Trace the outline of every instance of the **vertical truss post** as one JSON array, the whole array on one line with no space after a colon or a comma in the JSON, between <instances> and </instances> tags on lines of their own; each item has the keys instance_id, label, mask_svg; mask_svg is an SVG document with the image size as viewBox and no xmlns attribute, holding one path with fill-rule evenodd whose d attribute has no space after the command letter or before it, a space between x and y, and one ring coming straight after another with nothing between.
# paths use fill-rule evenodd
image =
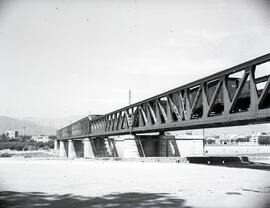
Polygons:
<instances>
[{"instance_id":1,"label":"vertical truss post","mask_svg":"<svg viewBox=\"0 0 270 208\"><path fill-rule=\"evenodd\" d=\"M225 75L221 77L222 82L223 96L224 109L223 114L224 116L229 115L229 111L231 103L231 102L230 98L227 84L228 82L228 75Z\"/></svg>"},{"instance_id":2,"label":"vertical truss post","mask_svg":"<svg viewBox=\"0 0 270 208\"><path fill-rule=\"evenodd\" d=\"M161 117L160 119L161 115L160 117L160 111L158 105L158 100L155 100L155 109L156 115L155 113L157 120L157 122L155 123L160 124L161 122Z\"/></svg>"},{"instance_id":3,"label":"vertical truss post","mask_svg":"<svg viewBox=\"0 0 270 208\"><path fill-rule=\"evenodd\" d=\"M186 120L190 120L191 118L191 107L189 97L189 90L187 89L185 89L184 93L185 107L184 111L185 117Z\"/></svg>"},{"instance_id":4,"label":"vertical truss post","mask_svg":"<svg viewBox=\"0 0 270 208\"><path fill-rule=\"evenodd\" d=\"M206 87L206 82L205 82L201 84L202 93L202 97L203 113L202 118L204 118L204 119L208 117L209 104L207 96L207 92L208 94Z\"/></svg>"},{"instance_id":5,"label":"vertical truss post","mask_svg":"<svg viewBox=\"0 0 270 208\"><path fill-rule=\"evenodd\" d=\"M256 67L254 66L249 66L247 70L249 71L250 77L250 106L249 111L258 111L258 95L255 79L255 73Z\"/></svg>"},{"instance_id":6,"label":"vertical truss post","mask_svg":"<svg viewBox=\"0 0 270 208\"><path fill-rule=\"evenodd\" d=\"M181 116L183 120L186 120L185 105L185 101L182 95L181 90L179 93L179 111Z\"/></svg>"}]
</instances>

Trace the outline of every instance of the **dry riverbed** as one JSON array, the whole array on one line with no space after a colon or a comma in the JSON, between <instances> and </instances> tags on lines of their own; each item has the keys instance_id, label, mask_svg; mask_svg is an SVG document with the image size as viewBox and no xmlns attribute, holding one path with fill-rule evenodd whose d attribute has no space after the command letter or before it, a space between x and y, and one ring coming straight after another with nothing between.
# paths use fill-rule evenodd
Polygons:
<instances>
[{"instance_id":1,"label":"dry riverbed","mask_svg":"<svg viewBox=\"0 0 270 208\"><path fill-rule=\"evenodd\" d=\"M49 158L56 157L55 152L54 150L43 150L23 151L19 151L6 149L4 150L0 150L0 158L39 158L39 159L43 158L47 159Z\"/></svg>"},{"instance_id":2,"label":"dry riverbed","mask_svg":"<svg viewBox=\"0 0 270 208\"><path fill-rule=\"evenodd\" d=\"M201 165L182 163L166 163L114 161L93 161L80 159L74 160L42 160L7 158L8 159L0 158L0 207L63 207L68 208L72 207L76 208L85 207L257 207L270 207L270 171L262 170Z\"/></svg>"}]
</instances>

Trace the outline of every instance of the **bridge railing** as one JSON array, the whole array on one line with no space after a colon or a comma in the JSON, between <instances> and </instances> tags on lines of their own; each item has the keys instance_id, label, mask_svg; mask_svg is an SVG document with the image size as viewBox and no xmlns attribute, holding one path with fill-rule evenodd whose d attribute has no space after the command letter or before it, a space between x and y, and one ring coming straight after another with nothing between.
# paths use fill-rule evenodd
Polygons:
<instances>
[{"instance_id":1,"label":"bridge railing","mask_svg":"<svg viewBox=\"0 0 270 208\"><path fill-rule=\"evenodd\" d=\"M125 134L129 133L158 132L174 130L192 129L224 126L243 125L253 123L262 123L270 120L270 53L239 65L185 85L166 92L134 104L128 106L91 120L88 119L89 124L88 131L78 130L82 127L78 123L87 121L81 120L58 131L60 138L65 138L89 136L104 136ZM77 124L77 133L77 134L72 133L72 126Z\"/></svg>"}]
</instances>

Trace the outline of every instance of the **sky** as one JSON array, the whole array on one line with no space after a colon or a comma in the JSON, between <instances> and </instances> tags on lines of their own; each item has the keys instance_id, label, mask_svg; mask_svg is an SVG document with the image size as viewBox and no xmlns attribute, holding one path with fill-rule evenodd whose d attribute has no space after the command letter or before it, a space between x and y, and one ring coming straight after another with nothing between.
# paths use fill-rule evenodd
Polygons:
<instances>
[{"instance_id":1,"label":"sky","mask_svg":"<svg viewBox=\"0 0 270 208\"><path fill-rule=\"evenodd\" d=\"M270 1L262 0L185 0L181 1L173 0L162 1L156 0L94 0L90 1L82 0L71 1L65 0L44 1L38 0L0 0L0 115L15 117L60 117L93 114L104 114L128 105L128 90L132 90L132 103L136 102L217 72L270 52Z\"/></svg>"}]
</instances>

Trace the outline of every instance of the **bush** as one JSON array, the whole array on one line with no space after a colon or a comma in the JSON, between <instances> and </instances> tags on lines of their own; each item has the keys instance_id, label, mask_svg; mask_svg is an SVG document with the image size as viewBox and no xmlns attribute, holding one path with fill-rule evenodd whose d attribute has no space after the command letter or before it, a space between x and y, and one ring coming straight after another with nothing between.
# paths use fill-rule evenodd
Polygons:
<instances>
[{"instance_id":1,"label":"bush","mask_svg":"<svg viewBox=\"0 0 270 208\"><path fill-rule=\"evenodd\" d=\"M12 154L6 153L2 153L1 155L0 153L0 157L12 157Z\"/></svg>"},{"instance_id":2,"label":"bush","mask_svg":"<svg viewBox=\"0 0 270 208\"><path fill-rule=\"evenodd\" d=\"M20 142L26 142L30 140L32 138L29 136L18 136L20 137L16 139Z\"/></svg>"},{"instance_id":3,"label":"bush","mask_svg":"<svg viewBox=\"0 0 270 208\"><path fill-rule=\"evenodd\" d=\"M234 141L239 142L249 142L249 138L238 138Z\"/></svg>"},{"instance_id":4,"label":"bush","mask_svg":"<svg viewBox=\"0 0 270 208\"><path fill-rule=\"evenodd\" d=\"M54 145L54 142L52 141L50 141L46 143L39 142L33 141L22 142L14 141L10 141L8 142L0 142L0 150L6 149L22 151L20 150L26 150L24 151L31 150L44 149L48 150L49 149L53 149Z\"/></svg>"},{"instance_id":5,"label":"bush","mask_svg":"<svg viewBox=\"0 0 270 208\"><path fill-rule=\"evenodd\" d=\"M260 137L258 141L258 143L263 145L270 144L270 136L266 136L264 137Z\"/></svg>"},{"instance_id":6,"label":"bush","mask_svg":"<svg viewBox=\"0 0 270 208\"><path fill-rule=\"evenodd\" d=\"M23 148L24 151L30 150L30 151L38 149L33 145L25 145Z\"/></svg>"},{"instance_id":7,"label":"bush","mask_svg":"<svg viewBox=\"0 0 270 208\"><path fill-rule=\"evenodd\" d=\"M207 139L206 142L206 144L215 144L215 140L211 139Z\"/></svg>"},{"instance_id":8,"label":"bush","mask_svg":"<svg viewBox=\"0 0 270 208\"><path fill-rule=\"evenodd\" d=\"M42 148L45 150L50 150L51 148L47 145L46 145Z\"/></svg>"},{"instance_id":9,"label":"bush","mask_svg":"<svg viewBox=\"0 0 270 208\"><path fill-rule=\"evenodd\" d=\"M17 150L22 150L23 148L23 144L19 142L1 142L0 145L0 150L4 149Z\"/></svg>"},{"instance_id":10,"label":"bush","mask_svg":"<svg viewBox=\"0 0 270 208\"><path fill-rule=\"evenodd\" d=\"M50 140L49 142L45 143L50 149L53 149L54 147L54 140Z\"/></svg>"}]
</instances>

